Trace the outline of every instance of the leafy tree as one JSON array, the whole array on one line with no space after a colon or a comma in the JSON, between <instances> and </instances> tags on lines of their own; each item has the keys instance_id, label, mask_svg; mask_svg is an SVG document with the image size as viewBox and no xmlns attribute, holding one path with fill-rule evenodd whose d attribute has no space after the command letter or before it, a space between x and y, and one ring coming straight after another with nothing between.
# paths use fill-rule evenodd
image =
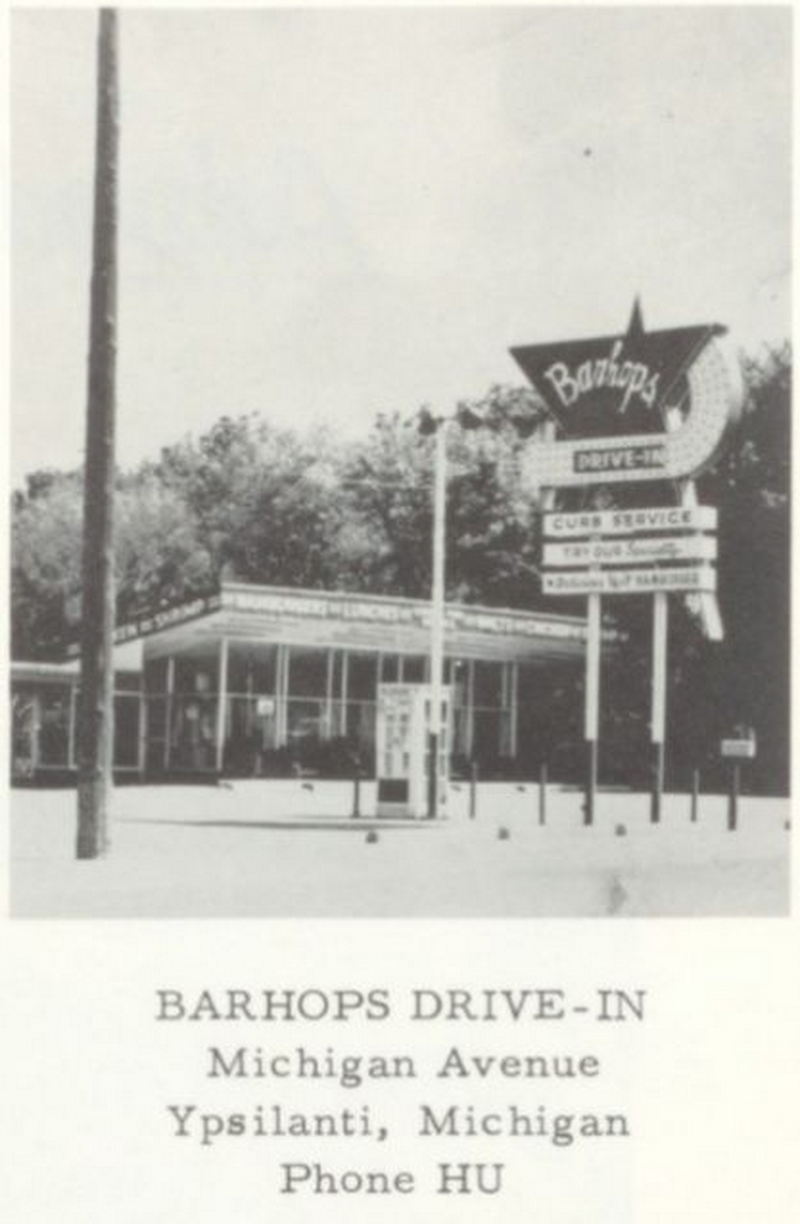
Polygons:
<instances>
[{"instance_id":1,"label":"leafy tree","mask_svg":"<svg viewBox=\"0 0 800 1224\"><path fill-rule=\"evenodd\" d=\"M25 491L14 494L11 540L12 554L11 592L12 596L12 656L16 658L52 657L62 650L68 601L80 590L80 535L82 515L82 493L80 473L33 472L28 478Z\"/></svg>"},{"instance_id":2,"label":"leafy tree","mask_svg":"<svg viewBox=\"0 0 800 1224\"><path fill-rule=\"evenodd\" d=\"M748 772L752 783L763 790L785 793L788 787L789 751L790 543L791 350L788 344L742 360L742 371L746 391L742 414L729 446L713 470L700 483L701 498L719 506L719 600L726 631L722 644L704 643L696 665L704 686L686 679L687 692L694 692L693 702L705 704L716 740L739 724L755 727L758 738L758 758Z\"/></svg>"},{"instance_id":3,"label":"leafy tree","mask_svg":"<svg viewBox=\"0 0 800 1224\"><path fill-rule=\"evenodd\" d=\"M341 521L330 471L330 439L318 435L313 446L290 431L277 431L253 417L223 418L197 442L190 440L164 450L154 472L159 481L186 501L215 579L224 568L244 580L282 585L316 587L335 584L338 577L337 555L330 545Z\"/></svg>"},{"instance_id":4,"label":"leafy tree","mask_svg":"<svg viewBox=\"0 0 800 1224\"><path fill-rule=\"evenodd\" d=\"M526 493L520 467L523 461L524 437L542 411L532 392L495 386L484 398L458 404L454 422L447 426L447 519L446 524L447 590L450 598L527 606L539 600L534 532L536 507ZM350 571L362 589L420 597L430 593L433 465L433 438L419 434L419 418L380 415L367 439L356 445L343 463L342 485L349 498L348 516L362 528L363 552ZM483 419L483 429L471 431L458 423L470 416Z\"/></svg>"},{"instance_id":5,"label":"leafy tree","mask_svg":"<svg viewBox=\"0 0 800 1224\"><path fill-rule=\"evenodd\" d=\"M130 618L145 609L181 601L214 588L211 556L200 538L196 523L187 505L175 490L163 487L152 472L143 472L134 480L123 481L117 495L115 530L115 567L117 591L117 616L121 621Z\"/></svg>"},{"instance_id":6,"label":"leafy tree","mask_svg":"<svg viewBox=\"0 0 800 1224\"><path fill-rule=\"evenodd\" d=\"M60 655L66 639L76 636L80 613L83 492L81 472L65 474L35 473L28 481L27 492L15 494L12 528L12 654L18 658ZM118 619L126 619L142 609L179 600L209 589L213 584L210 559L199 541L195 525L186 505L175 492L162 487L151 472L118 478L115 514L115 571Z\"/></svg>"}]
</instances>

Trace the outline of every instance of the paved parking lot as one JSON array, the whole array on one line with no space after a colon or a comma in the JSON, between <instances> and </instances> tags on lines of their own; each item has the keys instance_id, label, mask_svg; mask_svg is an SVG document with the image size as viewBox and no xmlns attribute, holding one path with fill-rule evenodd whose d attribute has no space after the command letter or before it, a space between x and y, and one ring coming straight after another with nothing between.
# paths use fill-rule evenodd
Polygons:
<instances>
[{"instance_id":1,"label":"paved parking lot","mask_svg":"<svg viewBox=\"0 0 800 1224\"><path fill-rule=\"evenodd\" d=\"M11 798L11 913L19 917L596 917L786 914L789 903L789 806L787 800L743 798L737 831L729 832L723 796L702 796L697 823L691 823L688 795L666 796L662 823L652 826L645 794L601 793L595 826L583 827L579 793L549 788L543 825L536 785L484 784L478 789L476 818L470 820L468 786L451 789L448 819L439 823L383 821L373 819L374 790L369 783L362 788L361 818L352 818L352 786L346 782L248 781L213 787L121 787L114 794L110 855L100 861L76 862L73 850L76 819L74 790L17 790Z\"/></svg>"}]
</instances>

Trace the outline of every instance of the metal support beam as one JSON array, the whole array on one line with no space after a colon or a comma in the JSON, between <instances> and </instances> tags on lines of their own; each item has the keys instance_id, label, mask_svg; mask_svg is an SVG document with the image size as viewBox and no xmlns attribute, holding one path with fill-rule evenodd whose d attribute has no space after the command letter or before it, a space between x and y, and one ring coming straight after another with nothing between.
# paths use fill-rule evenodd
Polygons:
<instances>
[{"instance_id":1,"label":"metal support beam","mask_svg":"<svg viewBox=\"0 0 800 1224\"><path fill-rule=\"evenodd\" d=\"M474 749L474 729L475 725L474 712L475 682L475 661L471 657L467 663L467 700L466 723L466 753L471 759Z\"/></svg>"},{"instance_id":2,"label":"metal support beam","mask_svg":"<svg viewBox=\"0 0 800 1224\"><path fill-rule=\"evenodd\" d=\"M334 736L333 695L334 665L335 652L333 648L328 648L326 654L326 691L323 721L323 739L329 740Z\"/></svg>"},{"instance_id":3,"label":"metal support beam","mask_svg":"<svg viewBox=\"0 0 800 1224\"><path fill-rule=\"evenodd\" d=\"M68 727L68 769L74 769L76 765L76 728L77 716L77 685L71 684L69 690Z\"/></svg>"},{"instance_id":4,"label":"metal support beam","mask_svg":"<svg viewBox=\"0 0 800 1224\"><path fill-rule=\"evenodd\" d=\"M217 774L221 774L224 766L224 755L228 678L228 640L224 635L220 641L218 674L215 742L215 767Z\"/></svg>"},{"instance_id":5,"label":"metal support beam","mask_svg":"<svg viewBox=\"0 0 800 1224\"><path fill-rule=\"evenodd\" d=\"M343 649L342 656L340 717L341 723L341 736L346 737L348 733L347 709L348 705L349 677L349 652Z\"/></svg>"},{"instance_id":6,"label":"metal support beam","mask_svg":"<svg viewBox=\"0 0 800 1224\"><path fill-rule=\"evenodd\" d=\"M587 601L587 633L585 687L584 734L588 749L587 772L584 814L584 824L591 825L594 819L597 779L600 681L601 615L601 598L599 594L589 594Z\"/></svg>"},{"instance_id":7,"label":"metal support beam","mask_svg":"<svg viewBox=\"0 0 800 1224\"><path fill-rule=\"evenodd\" d=\"M138 717L138 736L137 759L137 768L140 776L144 775L146 762L147 724L147 700L142 679L140 682Z\"/></svg>"},{"instance_id":8,"label":"metal support beam","mask_svg":"<svg viewBox=\"0 0 800 1224\"><path fill-rule=\"evenodd\" d=\"M167 687L165 703L164 738L164 746L163 765L165 773L169 770L171 763L171 746L173 715L174 681L175 664L174 657L171 653L167 658Z\"/></svg>"},{"instance_id":9,"label":"metal support beam","mask_svg":"<svg viewBox=\"0 0 800 1224\"><path fill-rule=\"evenodd\" d=\"M512 661L508 664L509 670L509 695L510 717L509 752L511 759L516 758L518 747L518 677L519 665L517 661Z\"/></svg>"},{"instance_id":10,"label":"metal support beam","mask_svg":"<svg viewBox=\"0 0 800 1224\"><path fill-rule=\"evenodd\" d=\"M653 747L653 775L651 793L651 823L658 823L661 817L664 776L664 751L666 724L668 617L668 601L666 592L656 592L653 596L653 634L651 716L651 740Z\"/></svg>"},{"instance_id":11,"label":"metal support beam","mask_svg":"<svg viewBox=\"0 0 800 1224\"><path fill-rule=\"evenodd\" d=\"M277 649L276 672L277 715L276 724L276 747L280 748L286 746L288 738L288 712L289 672L290 668L289 649L286 645L280 644Z\"/></svg>"},{"instance_id":12,"label":"metal support beam","mask_svg":"<svg viewBox=\"0 0 800 1224\"><path fill-rule=\"evenodd\" d=\"M439 752L443 734L441 711L442 701L442 679L444 644L445 548L446 450L446 423L440 419L435 432L431 616L430 665L430 684L431 700L429 746L429 787L428 816L433 819L438 816L440 796Z\"/></svg>"}]
</instances>

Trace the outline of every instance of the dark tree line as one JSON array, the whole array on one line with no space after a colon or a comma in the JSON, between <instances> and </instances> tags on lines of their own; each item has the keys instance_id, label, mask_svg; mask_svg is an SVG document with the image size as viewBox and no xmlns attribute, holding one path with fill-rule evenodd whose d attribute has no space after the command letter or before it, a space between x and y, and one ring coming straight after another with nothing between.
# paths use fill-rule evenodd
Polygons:
<instances>
[{"instance_id":1,"label":"dark tree line","mask_svg":"<svg viewBox=\"0 0 800 1224\"><path fill-rule=\"evenodd\" d=\"M714 469L699 481L702 499L719 507L719 599L725 631L724 641L716 645L686 634L686 650L676 658L679 673L673 700L685 743L684 756L689 754L692 744L716 740L738 724L754 726L758 737L758 758L750 770L753 784L766 791L787 793L789 784L791 397L791 359L788 345L759 360L745 360L743 370L747 391L743 412L730 446Z\"/></svg>"},{"instance_id":2,"label":"dark tree line","mask_svg":"<svg viewBox=\"0 0 800 1224\"><path fill-rule=\"evenodd\" d=\"M430 588L432 440L420 435L414 416L379 415L365 438L348 442L322 430L310 436L277 429L260 417L222 417L204 436L179 441L136 469L117 474L116 549L117 618L213 591L223 574L258 583L426 597ZM701 499L718 505L720 516L719 598L726 632L723 643L706 641L679 599L671 600L669 758L683 779L694 764L711 770L720 737L739 722L756 726L760 756L752 777L761 790L785 791L788 777L789 541L791 356L788 346L742 362L747 402L728 451L700 482ZM542 599L538 574L540 549L539 508L526 485L523 461L527 438L543 409L531 390L497 386L467 406L483 416L485 427L475 431L449 426L447 552L449 597L500 606L568 611L563 602ZM81 472L38 471L12 497L12 657L59 657L80 619ZM630 600L610 612L628 627L635 645L606 669L604 712L607 769L612 777L617 753L647 754L649 601ZM579 704L580 679L571 680Z\"/></svg>"},{"instance_id":3,"label":"dark tree line","mask_svg":"<svg viewBox=\"0 0 800 1224\"><path fill-rule=\"evenodd\" d=\"M668 785L688 788L693 768L700 768L705 785L722 787L729 767L720 760L720 739L732 736L736 727L752 727L757 734L757 760L746 768L745 785L766 793L788 793L789 778L791 353L788 344L758 359L743 358L745 397L741 416L718 463L698 480L699 501L719 507L718 601L725 634L721 642L706 639L682 599L670 599L668 718L667 739ZM651 608L649 599L621 601L617 619L628 630L632 644L609 669L605 678L604 731L608 744L606 764L647 781L650 686Z\"/></svg>"}]
</instances>

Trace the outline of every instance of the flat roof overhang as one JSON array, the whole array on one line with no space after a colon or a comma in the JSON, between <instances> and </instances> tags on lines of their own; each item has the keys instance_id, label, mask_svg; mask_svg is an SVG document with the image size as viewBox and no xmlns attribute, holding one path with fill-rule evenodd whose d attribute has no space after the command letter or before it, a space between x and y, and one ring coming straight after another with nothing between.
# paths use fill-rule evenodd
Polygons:
<instances>
[{"instance_id":1,"label":"flat roof overhang","mask_svg":"<svg viewBox=\"0 0 800 1224\"><path fill-rule=\"evenodd\" d=\"M217 594L161 610L118 628L115 655L127 645L143 644L147 659L174 653L203 651L224 636L230 641L284 644L298 647L406 654L427 654L430 647L430 601L404 598L285 588L226 582ZM455 657L502 661L511 660L542 664L558 660L578 660L583 657L587 626L582 618L476 605L447 603L445 621L445 652ZM622 639L615 630L604 630L604 642L609 646Z\"/></svg>"},{"instance_id":2,"label":"flat roof overhang","mask_svg":"<svg viewBox=\"0 0 800 1224\"><path fill-rule=\"evenodd\" d=\"M80 660L77 650L70 652L72 657L63 662L27 661L13 660L10 665L11 678L18 682L29 681L39 683L77 683L80 679ZM144 649L144 639L139 637L114 644L114 671L142 672Z\"/></svg>"}]
</instances>

